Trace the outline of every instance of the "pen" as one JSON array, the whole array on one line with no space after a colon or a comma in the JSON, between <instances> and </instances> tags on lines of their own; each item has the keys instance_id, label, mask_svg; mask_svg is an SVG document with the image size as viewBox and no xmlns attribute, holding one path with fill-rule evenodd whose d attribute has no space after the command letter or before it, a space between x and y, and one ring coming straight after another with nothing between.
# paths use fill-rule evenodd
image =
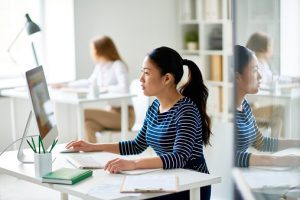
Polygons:
<instances>
[{"instance_id":1,"label":"pen","mask_svg":"<svg viewBox=\"0 0 300 200\"><path fill-rule=\"evenodd\" d=\"M140 193L147 192L163 192L164 191L163 188L136 188L135 187L134 192L142 192Z\"/></svg>"}]
</instances>

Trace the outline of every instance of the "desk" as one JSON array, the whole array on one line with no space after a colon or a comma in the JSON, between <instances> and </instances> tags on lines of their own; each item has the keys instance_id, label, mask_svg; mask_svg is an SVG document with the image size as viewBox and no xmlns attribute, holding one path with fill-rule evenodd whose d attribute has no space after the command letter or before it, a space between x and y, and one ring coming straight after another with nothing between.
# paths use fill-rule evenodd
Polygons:
<instances>
[{"instance_id":1,"label":"desk","mask_svg":"<svg viewBox=\"0 0 300 200\"><path fill-rule=\"evenodd\" d=\"M238 168L234 169L235 171L234 178L236 181L241 183L238 187L241 189L245 196L249 196L249 193L254 193L256 198L254 199L280 199L286 192L287 199L299 199L293 197L300 197L300 168L280 167L250 167L248 168ZM300 156L300 148L292 148L286 149L272 154L276 156L281 156L293 154L299 156ZM265 197L266 198L261 198L261 196ZM238 173L236 173L238 169Z\"/></svg>"},{"instance_id":2,"label":"desk","mask_svg":"<svg viewBox=\"0 0 300 200\"><path fill-rule=\"evenodd\" d=\"M299 139L299 135L297 135L299 130L294 130L293 127L295 127L297 122L296 121L293 125L293 119L292 115L296 104L298 99L298 103L300 102L300 90L299 86L298 88L291 88L288 91L274 94L268 91L260 91L259 93L255 94L249 94L245 97L250 103L257 102L264 103L264 101L266 105L281 105L285 107L284 119L283 121L285 125L284 135L290 137L288 138L294 137L298 137Z\"/></svg>"},{"instance_id":3,"label":"desk","mask_svg":"<svg viewBox=\"0 0 300 200\"><path fill-rule=\"evenodd\" d=\"M75 185L65 185L41 183L40 179L35 177L34 172L34 164L22 164L17 159L17 151L10 151L3 154L0 158L0 173L4 173L11 176L55 190L61 192L61 199L66 200L68 199L68 195L72 195L84 199L89 200L116 199L121 200L136 199L143 199L165 195L161 193L136 194L133 196L127 193L122 194L119 191L124 175L122 174L110 174L101 169L93 170L93 176ZM176 169L172 170L163 170L151 172L157 174L176 174L179 178L179 191L190 190L191 198L193 200L200 200L200 187L218 183L222 180L217 176L202 173L190 170L180 169ZM68 167L73 168L73 166L65 160L64 156L68 156L65 154L60 154L54 151L53 156L57 156L53 164L53 170L63 167ZM92 156L103 156L103 159L112 158L118 155L107 153L94 152ZM90 192L98 188L98 193L103 194L98 196ZM103 186L108 186L116 188L108 192L108 188Z\"/></svg>"},{"instance_id":4,"label":"desk","mask_svg":"<svg viewBox=\"0 0 300 200\"><path fill-rule=\"evenodd\" d=\"M100 94L98 98L79 98L74 95L69 95L65 92L60 92L59 90L55 90L49 89L50 96L51 100L55 103L63 103L77 106L77 124L78 138L80 139L84 138L84 108L89 105L101 102L106 102L112 100L116 100L121 101L121 139L124 140L126 139L128 131L128 100L135 96L129 93L125 94L109 93L104 94ZM12 124L13 140L17 139L17 136L15 126L15 112L14 99L20 98L27 99L29 98L26 88L16 88L10 89L0 91L1 96L6 96L11 98L11 108Z\"/></svg>"}]
</instances>

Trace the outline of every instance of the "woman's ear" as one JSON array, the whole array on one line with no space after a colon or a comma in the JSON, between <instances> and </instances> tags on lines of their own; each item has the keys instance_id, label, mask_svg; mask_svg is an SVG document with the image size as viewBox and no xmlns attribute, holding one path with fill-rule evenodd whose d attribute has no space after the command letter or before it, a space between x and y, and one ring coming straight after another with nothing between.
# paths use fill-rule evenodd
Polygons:
<instances>
[{"instance_id":1,"label":"woman's ear","mask_svg":"<svg viewBox=\"0 0 300 200\"><path fill-rule=\"evenodd\" d=\"M172 74L168 73L167 72L164 76L164 82L166 85L171 83L171 82L174 78Z\"/></svg>"},{"instance_id":2,"label":"woman's ear","mask_svg":"<svg viewBox=\"0 0 300 200\"><path fill-rule=\"evenodd\" d=\"M235 81L238 82L241 80L241 74L239 72L235 72Z\"/></svg>"}]
</instances>

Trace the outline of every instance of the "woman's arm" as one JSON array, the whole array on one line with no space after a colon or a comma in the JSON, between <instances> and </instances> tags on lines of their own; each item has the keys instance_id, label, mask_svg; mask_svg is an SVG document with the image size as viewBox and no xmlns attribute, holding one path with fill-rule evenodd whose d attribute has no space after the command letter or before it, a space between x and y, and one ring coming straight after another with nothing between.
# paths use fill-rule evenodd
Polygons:
<instances>
[{"instance_id":1,"label":"woman's arm","mask_svg":"<svg viewBox=\"0 0 300 200\"><path fill-rule=\"evenodd\" d=\"M300 140L286 139L280 139L278 143L278 150L281 150L289 148L300 148Z\"/></svg>"},{"instance_id":2,"label":"woman's arm","mask_svg":"<svg viewBox=\"0 0 300 200\"><path fill-rule=\"evenodd\" d=\"M152 169L159 168L163 168L163 164L161 158L159 157L154 157L150 158L144 158L133 160L128 160L117 158L112 160L107 163L104 169L104 170L108 170L111 173L117 173L126 170L145 169Z\"/></svg>"},{"instance_id":3,"label":"woman's arm","mask_svg":"<svg viewBox=\"0 0 300 200\"><path fill-rule=\"evenodd\" d=\"M291 155L287 156L279 156L265 155L261 155L251 154L249 162L250 167L251 166L267 166L292 167L299 167L300 165L300 156Z\"/></svg>"},{"instance_id":4,"label":"woman's arm","mask_svg":"<svg viewBox=\"0 0 300 200\"><path fill-rule=\"evenodd\" d=\"M73 149L76 151L92 152L93 151L103 151L118 154L120 154L119 145L118 143L101 144L97 144L89 143L85 141L81 140L77 141L73 141L67 144L66 147L68 149Z\"/></svg>"}]
</instances>

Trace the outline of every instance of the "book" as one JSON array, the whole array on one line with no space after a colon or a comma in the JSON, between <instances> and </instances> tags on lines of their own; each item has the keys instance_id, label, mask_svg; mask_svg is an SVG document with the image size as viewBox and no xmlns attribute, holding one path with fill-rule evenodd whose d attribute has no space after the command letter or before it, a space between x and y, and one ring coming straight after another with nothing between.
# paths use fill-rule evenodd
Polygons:
<instances>
[{"instance_id":1,"label":"book","mask_svg":"<svg viewBox=\"0 0 300 200\"><path fill-rule=\"evenodd\" d=\"M178 176L174 175L151 174L150 174L146 175L135 175L125 176L122 183L120 191L122 193L137 193L162 192L177 192L178 190Z\"/></svg>"},{"instance_id":2,"label":"book","mask_svg":"<svg viewBox=\"0 0 300 200\"><path fill-rule=\"evenodd\" d=\"M219 1L217 0L204 0L203 5L204 3L203 18L206 20L216 20L220 19L220 8Z\"/></svg>"},{"instance_id":3,"label":"book","mask_svg":"<svg viewBox=\"0 0 300 200\"><path fill-rule=\"evenodd\" d=\"M211 80L214 81L222 81L222 56L220 55L212 55L211 58Z\"/></svg>"},{"instance_id":4,"label":"book","mask_svg":"<svg viewBox=\"0 0 300 200\"><path fill-rule=\"evenodd\" d=\"M66 184L70 185L74 184L91 176L92 176L93 171L91 170L78 169L66 168L61 168L59 169L54 171L47 174L42 177L42 182L45 183L49 183Z\"/></svg>"}]
</instances>

